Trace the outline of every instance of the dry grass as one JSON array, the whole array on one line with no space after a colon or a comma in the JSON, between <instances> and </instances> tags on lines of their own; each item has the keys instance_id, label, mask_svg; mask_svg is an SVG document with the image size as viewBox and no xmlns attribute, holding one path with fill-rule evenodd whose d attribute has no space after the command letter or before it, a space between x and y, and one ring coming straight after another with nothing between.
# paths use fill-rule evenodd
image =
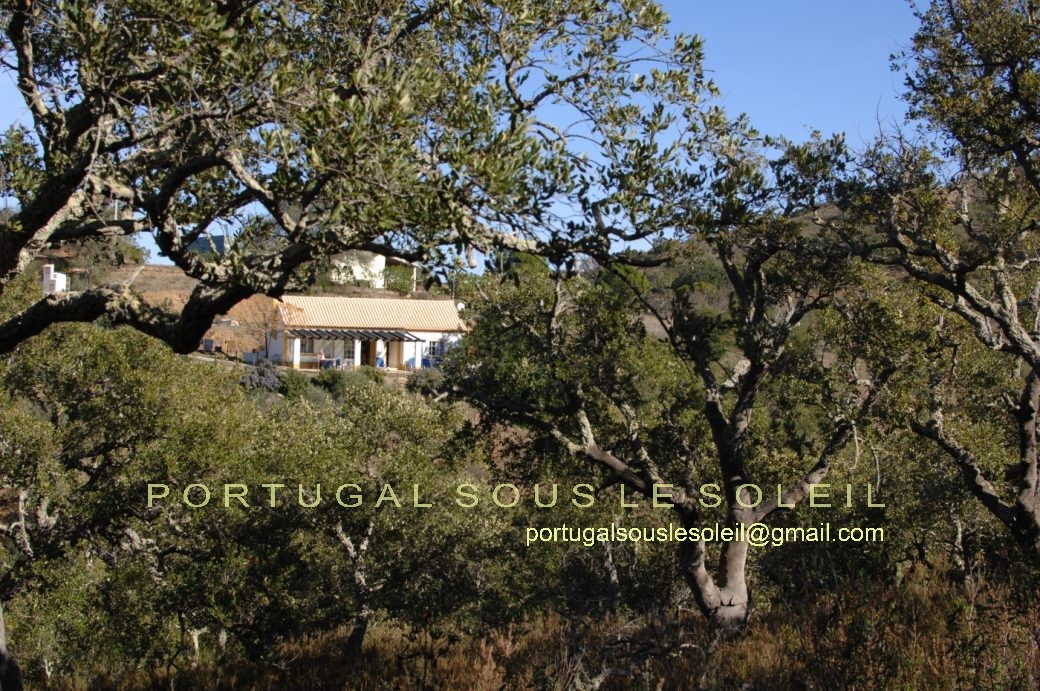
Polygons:
<instances>
[{"instance_id":1,"label":"dry grass","mask_svg":"<svg viewBox=\"0 0 1040 691\"><path fill-rule=\"evenodd\" d=\"M551 613L523 626L491 631L483 637L438 636L385 622L372 627L360 661L349 665L342 654L347 632L337 631L279 647L281 667L242 660L172 672L174 688L335 689L470 689L481 691L504 689L693 689L973 688L1040 689L1040 609L1037 602L1011 608L1011 593L995 591L970 595L961 586L940 582L934 575L903 583L899 588L854 588L804 604L780 605L755 618L743 636L715 644L699 615L571 620ZM57 689L111 688L116 689L171 688L165 669L80 680L58 680L48 686Z\"/></svg>"}]
</instances>

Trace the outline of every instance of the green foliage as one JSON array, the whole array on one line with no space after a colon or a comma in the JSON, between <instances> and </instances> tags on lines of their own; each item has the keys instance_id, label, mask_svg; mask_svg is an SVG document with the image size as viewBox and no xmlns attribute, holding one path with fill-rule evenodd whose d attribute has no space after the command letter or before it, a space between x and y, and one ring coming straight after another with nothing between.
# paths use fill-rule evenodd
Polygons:
<instances>
[{"instance_id":1,"label":"green foliage","mask_svg":"<svg viewBox=\"0 0 1040 691\"><path fill-rule=\"evenodd\" d=\"M58 264L59 270L73 269L83 276L86 284L70 286L75 289L83 289L91 287L104 279L105 273L113 268L129 264L143 264L148 259L146 250L137 245L133 239L116 236L109 238L87 238L67 247L72 256Z\"/></svg>"},{"instance_id":2,"label":"green foliage","mask_svg":"<svg viewBox=\"0 0 1040 691\"><path fill-rule=\"evenodd\" d=\"M651 290L650 280L645 272L635 267L620 264L599 272L596 277L596 281L615 296L619 309L638 309L637 299L641 296L646 296Z\"/></svg>"},{"instance_id":3,"label":"green foliage","mask_svg":"<svg viewBox=\"0 0 1040 691\"><path fill-rule=\"evenodd\" d=\"M111 301L99 290L75 300L189 352L215 317L251 294L303 290L326 274L330 257L356 248L419 258L432 271L452 271L458 258L510 245L563 259L565 243L516 239L515 231L548 221L544 209L591 189L585 141L601 134L620 144L667 131L672 122L662 103L678 111L715 92L701 68L702 44L697 37L669 36L662 8L650 1L569 0L553 5L512 0L486 5L478 3L366 0L207 3L193 0L94 3L79 1L11 6L4 11L4 72L18 81L32 127L13 127L0 137L3 192L14 196L18 211L0 227L9 240L0 257L0 285L25 268L17 259L21 251L139 233L151 233L162 254L196 278L204 275L211 291L191 295L181 315L147 309L128 297ZM226 257L189 256L190 241L224 224L241 231ZM650 145L620 155L628 178L643 183L662 156ZM9 321L0 340L3 351L64 315L36 312L37 327ZM68 207L79 209L57 235L47 221ZM546 230L564 240L566 227Z\"/></svg>"},{"instance_id":4,"label":"green foliage","mask_svg":"<svg viewBox=\"0 0 1040 691\"><path fill-rule=\"evenodd\" d=\"M364 379L370 382L378 384L382 384L385 379L385 374L381 369L365 365L362 365L355 368L354 373L361 376Z\"/></svg>"},{"instance_id":5,"label":"green foliage","mask_svg":"<svg viewBox=\"0 0 1040 691\"><path fill-rule=\"evenodd\" d=\"M942 152L873 150L852 175L843 139L813 134L805 144L761 137L747 122L701 106L700 41L679 36L660 70L637 80L618 54L663 41L663 15L655 4L577 0L565 3L205 3L176 0L164 3L66 3L23 17L37 44L35 73L56 113L0 139L3 184L26 210L1 221L29 238L48 184L90 159L89 229L147 217L164 253L178 254L169 231L248 208L284 209L306 197L308 219L252 218L226 263L192 268L256 290L320 277L326 257L351 245L399 245L451 271L446 291L467 301L474 325L440 370L416 371L402 395L373 367L305 374L266 367L250 378L174 356L157 341L127 329L88 324L51 328L21 343L0 365L0 592L13 648L34 683L91 686L330 686L575 686L590 682L639 686L1028 687L1036 678L1037 571L1013 553L1000 524L975 501L981 477L1004 506L1028 497L1021 409L1037 315L1035 137L1036 31L1022 3L935 2L915 39L910 101L976 175L959 210L935 173ZM523 544L527 529L566 525L662 527L679 517L709 523L748 519L730 504L696 512L620 506L621 479L670 483L691 493L703 482L789 484L823 468L828 484L870 489L886 507L835 506L824 516L804 505L768 516L771 527L884 527L884 544L803 543L762 550L713 575L708 564L740 549L706 545L702 571L665 543ZM726 640L687 615L691 584L744 580L756 587L756 613L743 637ZM542 256L495 246L483 275L463 274L458 256L470 245L494 246L474 219L546 223ZM542 91L550 110L577 102L610 156L583 160L523 105ZM901 257L924 288L851 258L855 240L888 222L901 225L881 265ZM100 114L131 141L91 158L60 115L87 94L86 130L107 138ZM532 486L593 485L595 507L534 507ZM936 420L973 456L974 476L909 429ZM20 314L40 296L33 275L4 283L0 320ZM120 218L93 191L120 196L131 183L149 194L147 212ZM128 261L133 247L89 238L79 241L84 261ZM652 240L649 250L611 261L612 237ZM309 257L286 276L262 275L270 255ZM504 483L518 486L519 506L494 509L489 497ZM211 505L193 509L184 499L189 483L212 488ZM16 60L14 8L3 12L8 63ZM455 503L460 483L473 485L482 502L469 510ZM562 222L543 211L562 199L576 212ZM169 485L170 495L147 507L149 484ZM223 305L216 279L200 295ZM244 503L224 493L228 483L246 488ZM998 309L973 323L969 309Z\"/></svg>"},{"instance_id":6,"label":"green foliage","mask_svg":"<svg viewBox=\"0 0 1040 691\"><path fill-rule=\"evenodd\" d=\"M490 681L497 686L549 687L568 684L577 670L613 677L621 664L632 665L618 682L625 687L686 688L693 677L719 688L787 688L805 685L831 689L870 684L911 688L1030 688L1040 669L1029 648L1031 618L1037 613L1035 592L1020 608L1011 604L1020 594L1009 583L989 584L977 596L943 579L941 563L934 569L918 569L897 588L873 578L844 580L823 599L794 600L762 613L744 637L718 640L704 624L669 609L637 620L621 612L577 619L552 612L535 616L522 623L495 627L470 636L454 631L417 632L382 621L373 626L363 666L347 669L341 663L346 631L279 644L271 654L294 661L287 668L244 659L203 660L198 667L140 670L121 676L81 672L75 681L95 687L122 683L126 688L188 687L269 688L302 689L393 684L405 688L462 686L476 689ZM660 653L686 645L682 657ZM982 600L988 604L984 615L978 610ZM617 646L619 635L627 645Z\"/></svg>"},{"instance_id":7,"label":"green foliage","mask_svg":"<svg viewBox=\"0 0 1040 691\"><path fill-rule=\"evenodd\" d=\"M356 396L360 390L370 386L383 384L384 372L372 367L362 366L352 371L329 369L321 371L312 381L313 385L328 392L335 400L340 401L350 400Z\"/></svg>"},{"instance_id":8,"label":"green foliage","mask_svg":"<svg viewBox=\"0 0 1040 691\"><path fill-rule=\"evenodd\" d=\"M234 374L173 356L157 342L130 331L72 326L53 330L21 348L3 372L0 393L0 475L5 492L20 492L32 517L25 526L24 550L16 538L3 543L7 569L0 580L10 634L23 664L35 679L44 662L58 674L120 673L141 664L165 665L191 649L190 632L198 630L210 651L221 630L230 636L228 647L256 659L269 656L275 644L351 623L362 606L417 626L479 627L481 623L519 617L525 580L506 566L520 559L521 544L509 530L509 512L459 511L453 500L455 483L468 479L458 466L440 457L464 419L454 407L435 407L374 383L362 374L337 372L323 380L348 392L348 405L256 402L243 394ZM365 501L347 512L334 501L336 482L357 482ZM213 505L192 510L180 495L191 481L213 488ZM250 506L223 506L222 482L248 485ZM171 495L146 511L146 484L170 485ZM303 509L296 501L300 484L326 498L317 508ZM397 489L401 505L376 509L373 505L386 483ZM359 569L389 587L358 591L354 575ZM363 562L345 550L340 535L369 545ZM280 504L271 507L261 483L284 483ZM410 508L413 482L435 508Z\"/></svg>"},{"instance_id":9,"label":"green foliage","mask_svg":"<svg viewBox=\"0 0 1040 691\"><path fill-rule=\"evenodd\" d=\"M424 397L432 397L438 395L444 387L445 379L443 372L439 369L435 368L424 368L413 372L406 383L406 390Z\"/></svg>"},{"instance_id":10,"label":"green foliage","mask_svg":"<svg viewBox=\"0 0 1040 691\"><path fill-rule=\"evenodd\" d=\"M387 289L403 294L407 294L411 292L413 287L413 268L408 266L390 265L384 271L384 284ZM418 278L416 280L421 283Z\"/></svg>"},{"instance_id":11,"label":"green foliage","mask_svg":"<svg viewBox=\"0 0 1040 691\"><path fill-rule=\"evenodd\" d=\"M1022 164L1037 151L1035 134L1040 123L1031 107L1040 92L1039 69L1040 50L1035 19L1027 6L1013 0L995 0L984 3L971 0L957 0L953 2L934 2L916 13L922 24L914 36L912 49L897 59L907 66L907 99L911 107L911 114L947 137L946 143L970 152L981 160L1000 161L1010 154Z\"/></svg>"},{"instance_id":12,"label":"green foliage","mask_svg":"<svg viewBox=\"0 0 1040 691\"><path fill-rule=\"evenodd\" d=\"M32 198L43 177L43 168L30 131L23 126L10 126L0 140L0 171L2 171L2 191L6 197L9 193L20 199L27 200Z\"/></svg>"},{"instance_id":13,"label":"green foliage","mask_svg":"<svg viewBox=\"0 0 1040 691\"><path fill-rule=\"evenodd\" d=\"M1035 108L1040 78L1036 24L1033 8L1020 2L960 0L934 3L917 12L921 23L910 49L895 60L908 71L905 97L926 136L914 142L903 136L883 136L862 155L857 171L841 184L848 233L871 261L886 267L902 267L913 289L912 303L931 303L937 309L899 308L913 319L903 338L923 341L924 351L917 353L896 415L961 475L964 485L1034 559L1040 552L1040 516L1034 498L1039 490L1033 415L1040 402L1035 384L1040 368L1040 353L1036 330L1038 307L1036 256L1040 179L1037 166L1039 120Z\"/></svg>"},{"instance_id":14,"label":"green foliage","mask_svg":"<svg viewBox=\"0 0 1040 691\"><path fill-rule=\"evenodd\" d=\"M16 593L47 595L56 573L64 573L80 560L99 553L110 555L109 561L97 561L84 573L132 568L132 543L147 545L155 537L153 520L142 510L145 485L150 482L169 482L176 477L201 477L212 467L235 473L233 460L249 446L248 409L232 375L174 357L158 342L128 330L106 331L93 326L70 326L48 332L19 351L3 374L4 414L13 425L4 427L0 474L4 488L22 493L35 518L24 526L23 549L8 551L3 590L5 599ZM126 627L127 620L116 616L111 623L125 627L125 636L112 656L142 656L156 640L157 629L169 630L168 612L138 599L139 613L122 613L142 628ZM56 609L74 618L88 615L94 586L89 586L79 609ZM79 647L103 641L103 625L94 638L81 641ZM151 586L141 594L148 597L161 594ZM62 639L47 642L62 651ZM18 606L10 611L18 627ZM147 548L139 556L147 566Z\"/></svg>"},{"instance_id":15,"label":"green foliage","mask_svg":"<svg viewBox=\"0 0 1040 691\"><path fill-rule=\"evenodd\" d=\"M0 298L0 319L6 319L14 316L42 297L42 290L40 282L34 274L24 274L17 277L6 286Z\"/></svg>"},{"instance_id":16,"label":"green foliage","mask_svg":"<svg viewBox=\"0 0 1040 691\"><path fill-rule=\"evenodd\" d=\"M544 258L527 253L519 252L499 251L486 260L486 268L489 274L513 281L517 285L524 280L537 279L543 279L549 276L549 268Z\"/></svg>"},{"instance_id":17,"label":"green foliage","mask_svg":"<svg viewBox=\"0 0 1040 691\"><path fill-rule=\"evenodd\" d=\"M525 280L517 287L490 279L497 290L486 303L472 305L477 325L447 357L443 367L448 388L478 408L485 424L518 424L539 431L542 425L556 425L574 435L574 420L566 414L578 404L580 391L596 429L598 442L609 448L628 436L622 418L612 401L625 400L640 417L648 441L673 463L678 463L672 443L686 449L704 428L682 426L690 422L690 406L696 406L698 390L688 384L687 371L666 345L646 336L640 317L620 304L617 286L576 277L555 287L547 274L540 280ZM547 466L532 469L531 477L543 477L542 473L575 473L562 477L597 478L597 471L578 458L545 456L541 447L531 461L542 460ZM562 307L554 318L546 310L554 302Z\"/></svg>"},{"instance_id":18,"label":"green foliage","mask_svg":"<svg viewBox=\"0 0 1040 691\"><path fill-rule=\"evenodd\" d=\"M327 369L320 372L313 380L314 385L325 390L337 400L343 400L347 398L352 390L358 387L366 379L351 372L333 369Z\"/></svg>"},{"instance_id":19,"label":"green foliage","mask_svg":"<svg viewBox=\"0 0 1040 691\"><path fill-rule=\"evenodd\" d=\"M304 396L309 388L311 388L312 380L306 375L294 370L283 369L279 373L279 392L290 399L298 399Z\"/></svg>"}]
</instances>

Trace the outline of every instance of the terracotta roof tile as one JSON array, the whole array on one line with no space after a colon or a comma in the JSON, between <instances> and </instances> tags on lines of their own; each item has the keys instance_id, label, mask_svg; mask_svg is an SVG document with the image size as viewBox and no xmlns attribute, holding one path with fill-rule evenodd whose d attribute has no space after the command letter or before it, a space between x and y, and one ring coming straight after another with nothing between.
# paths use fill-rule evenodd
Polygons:
<instances>
[{"instance_id":1,"label":"terracotta roof tile","mask_svg":"<svg viewBox=\"0 0 1040 691\"><path fill-rule=\"evenodd\" d=\"M466 331L453 300L427 300L341 297L335 296L283 296L279 305L280 314L287 327L310 328L327 328L453 332Z\"/></svg>"}]
</instances>

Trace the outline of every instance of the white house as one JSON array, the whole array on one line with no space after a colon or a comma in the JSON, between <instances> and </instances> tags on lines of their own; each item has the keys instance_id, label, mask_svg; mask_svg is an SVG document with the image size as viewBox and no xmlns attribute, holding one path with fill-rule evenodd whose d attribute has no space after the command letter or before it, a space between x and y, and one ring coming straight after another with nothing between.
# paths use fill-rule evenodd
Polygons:
<instances>
[{"instance_id":1,"label":"white house","mask_svg":"<svg viewBox=\"0 0 1040 691\"><path fill-rule=\"evenodd\" d=\"M330 273L330 277L333 283L344 284L366 283L373 288L381 289L385 287L385 276L388 263L392 265L406 267L411 270L411 291L416 289L418 265L393 257L388 258L378 254L359 250L354 250L339 254L332 258L332 269Z\"/></svg>"},{"instance_id":2,"label":"white house","mask_svg":"<svg viewBox=\"0 0 1040 691\"><path fill-rule=\"evenodd\" d=\"M42 281L44 294L61 293L68 289L68 278L66 274L55 271L55 267L52 263L42 266Z\"/></svg>"},{"instance_id":3,"label":"white house","mask_svg":"<svg viewBox=\"0 0 1040 691\"><path fill-rule=\"evenodd\" d=\"M363 365L401 369L417 369L437 364L447 348L459 340L466 328L453 301L441 300L323 296L284 296L277 304L277 315L270 339L271 349L269 355L273 361L300 369L313 369L329 366L353 367Z\"/></svg>"}]
</instances>

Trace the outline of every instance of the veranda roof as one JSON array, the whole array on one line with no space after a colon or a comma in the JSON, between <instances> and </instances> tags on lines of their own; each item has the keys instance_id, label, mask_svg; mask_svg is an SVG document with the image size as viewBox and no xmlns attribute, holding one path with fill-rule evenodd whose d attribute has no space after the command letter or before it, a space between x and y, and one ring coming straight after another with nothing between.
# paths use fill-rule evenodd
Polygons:
<instances>
[{"instance_id":1,"label":"veranda roof","mask_svg":"<svg viewBox=\"0 0 1040 691\"><path fill-rule=\"evenodd\" d=\"M279 305L281 317L288 330L312 330L374 332L462 332L466 330L454 302L450 300L440 300L327 296L284 296Z\"/></svg>"},{"instance_id":2,"label":"veranda roof","mask_svg":"<svg viewBox=\"0 0 1040 691\"><path fill-rule=\"evenodd\" d=\"M414 335L403 331L363 330L345 329L289 329L287 332L290 337L299 338L310 338L326 340L349 340L372 341L380 340L391 341L418 342L423 340Z\"/></svg>"}]
</instances>

